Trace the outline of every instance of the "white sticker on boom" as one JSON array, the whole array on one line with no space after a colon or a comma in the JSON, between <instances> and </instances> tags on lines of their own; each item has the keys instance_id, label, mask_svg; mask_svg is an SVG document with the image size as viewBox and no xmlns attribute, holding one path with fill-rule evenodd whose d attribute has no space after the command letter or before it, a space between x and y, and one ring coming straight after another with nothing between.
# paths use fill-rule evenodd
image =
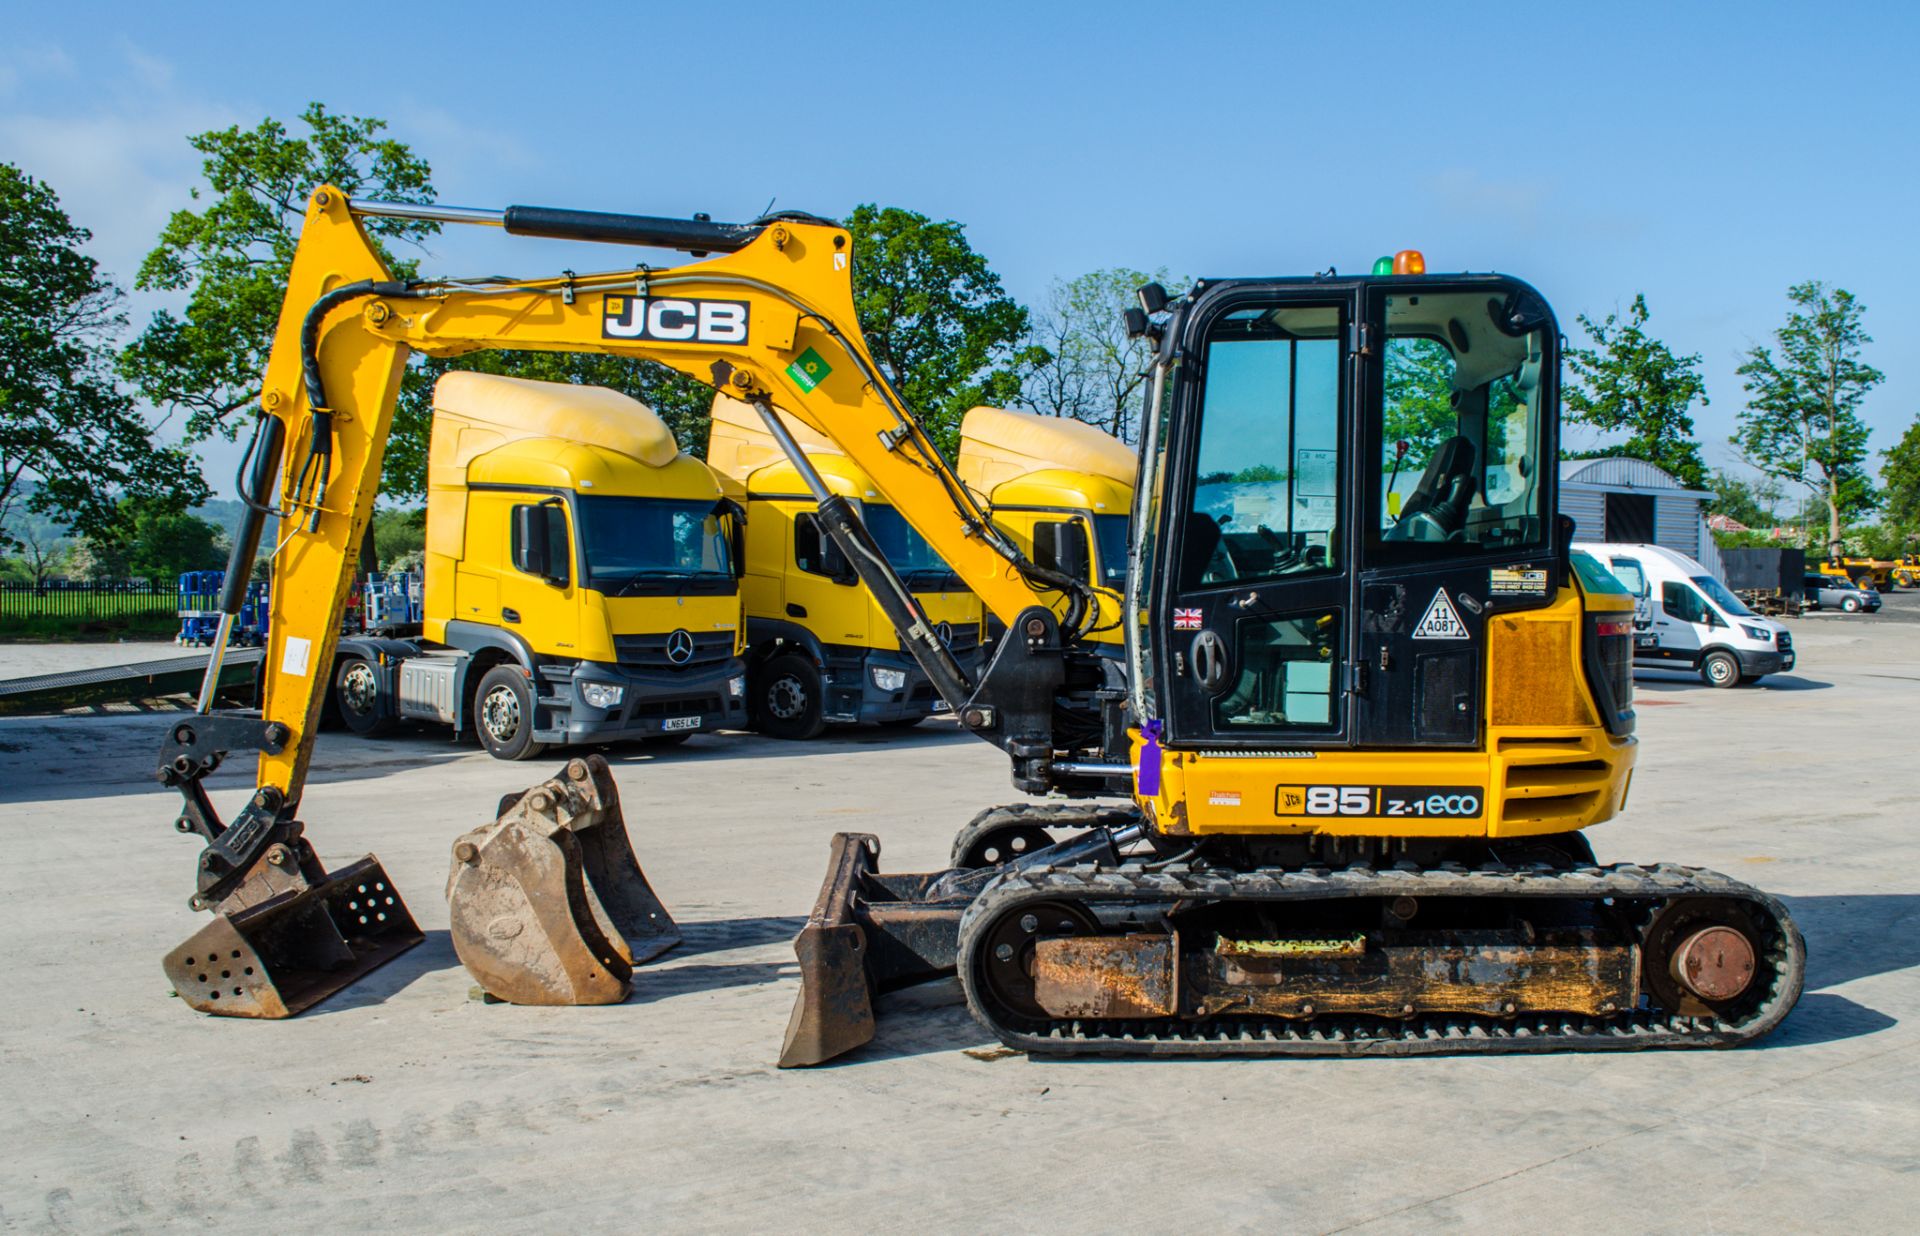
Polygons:
<instances>
[{"instance_id":1,"label":"white sticker on boom","mask_svg":"<svg viewBox=\"0 0 1920 1236\"><path fill-rule=\"evenodd\" d=\"M1438 590L1421 620L1412 633L1413 639L1467 639L1470 635L1443 589Z\"/></svg>"},{"instance_id":2,"label":"white sticker on boom","mask_svg":"<svg viewBox=\"0 0 1920 1236\"><path fill-rule=\"evenodd\" d=\"M300 637L289 637L286 642L281 669L283 675L303 677L307 675L309 664L311 641Z\"/></svg>"}]
</instances>

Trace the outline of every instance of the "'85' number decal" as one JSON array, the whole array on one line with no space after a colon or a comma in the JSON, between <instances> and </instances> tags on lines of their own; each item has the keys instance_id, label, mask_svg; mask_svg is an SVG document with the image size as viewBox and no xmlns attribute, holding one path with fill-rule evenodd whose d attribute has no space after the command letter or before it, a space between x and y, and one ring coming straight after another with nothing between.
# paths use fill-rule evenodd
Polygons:
<instances>
[{"instance_id":1,"label":"'85' number decal","mask_svg":"<svg viewBox=\"0 0 1920 1236\"><path fill-rule=\"evenodd\" d=\"M1276 787L1275 812L1277 816L1404 817L1475 818L1481 814L1481 789L1470 786L1389 786L1283 785Z\"/></svg>"}]
</instances>

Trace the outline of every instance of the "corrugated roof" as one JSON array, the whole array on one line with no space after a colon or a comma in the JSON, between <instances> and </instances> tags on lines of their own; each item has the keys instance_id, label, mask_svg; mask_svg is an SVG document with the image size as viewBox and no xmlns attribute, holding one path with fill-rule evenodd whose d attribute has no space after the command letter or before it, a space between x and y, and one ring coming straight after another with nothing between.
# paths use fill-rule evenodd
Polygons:
<instances>
[{"instance_id":1,"label":"corrugated roof","mask_svg":"<svg viewBox=\"0 0 1920 1236\"><path fill-rule=\"evenodd\" d=\"M1704 494L1709 491L1689 490L1670 474L1652 463L1635 458L1617 456L1589 459L1565 459L1560 462L1560 479L1562 483L1646 490L1661 490L1692 494Z\"/></svg>"}]
</instances>

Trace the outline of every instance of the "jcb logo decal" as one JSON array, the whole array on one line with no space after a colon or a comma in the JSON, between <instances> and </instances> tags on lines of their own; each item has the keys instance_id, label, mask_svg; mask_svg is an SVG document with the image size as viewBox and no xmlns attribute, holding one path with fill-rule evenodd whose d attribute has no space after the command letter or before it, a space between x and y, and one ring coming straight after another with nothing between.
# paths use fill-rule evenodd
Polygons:
<instances>
[{"instance_id":1,"label":"jcb logo decal","mask_svg":"<svg viewBox=\"0 0 1920 1236\"><path fill-rule=\"evenodd\" d=\"M644 340L742 345L748 341L748 303L743 301L679 299L610 295L605 298L603 310L603 338Z\"/></svg>"}]
</instances>

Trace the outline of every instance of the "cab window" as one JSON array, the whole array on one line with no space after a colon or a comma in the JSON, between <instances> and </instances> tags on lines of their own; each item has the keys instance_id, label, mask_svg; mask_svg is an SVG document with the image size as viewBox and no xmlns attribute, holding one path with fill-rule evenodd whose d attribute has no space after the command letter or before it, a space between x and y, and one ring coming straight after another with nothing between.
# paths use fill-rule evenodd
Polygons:
<instances>
[{"instance_id":1,"label":"cab window","mask_svg":"<svg viewBox=\"0 0 1920 1236\"><path fill-rule=\"evenodd\" d=\"M795 564L801 571L829 577L838 582L851 582L852 570L837 546L821 529L815 515L803 513L796 517L794 534Z\"/></svg>"},{"instance_id":2,"label":"cab window","mask_svg":"<svg viewBox=\"0 0 1920 1236\"><path fill-rule=\"evenodd\" d=\"M1630 558L1615 557L1610 560L1610 568L1613 575L1635 596L1644 596L1648 594L1647 584L1643 570L1638 562Z\"/></svg>"},{"instance_id":3,"label":"cab window","mask_svg":"<svg viewBox=\"0 0 1920 1236\"><path fill-rule=\"evenodd\" d=\"M1517 326L1514 306L1519 296L1493 297L1481 292L1403 294L1384 297L1385 326L1375 527L1370 532L1389 558L1422 558L1464 549L1505 550L1545 546L1549 522L1541 468L1550 322ZM1420 547L1450 545L1453 551Z\"/></svg>"},{"instance_id":4,"label":"cab window","mask_svg":"<svg viewBox=\"0 0 1920 1236\"><path fill-rule=\"evenodd\" d=\"M1694 589L1683 583L1667 582L1662 587L1662 605L1665 612L1673 618L1692 623L1704 623L1708 621L1708 611L1704 601Z\"/></svg>"},{"instance_id":5,"label":"cab window","mask_svg":"<svg viewBox=\"0 0 1920 1236\"><path fill-rule=\"evenodd\" d=\"M1339 566L1340 390L1340 310L1332 306L1286 306L1227 313L1210 329L1206 352L1206 379L1192 501L1180 554L1182 590L1238 585L1330 570Z\"/></svg>"}]
</instances>

